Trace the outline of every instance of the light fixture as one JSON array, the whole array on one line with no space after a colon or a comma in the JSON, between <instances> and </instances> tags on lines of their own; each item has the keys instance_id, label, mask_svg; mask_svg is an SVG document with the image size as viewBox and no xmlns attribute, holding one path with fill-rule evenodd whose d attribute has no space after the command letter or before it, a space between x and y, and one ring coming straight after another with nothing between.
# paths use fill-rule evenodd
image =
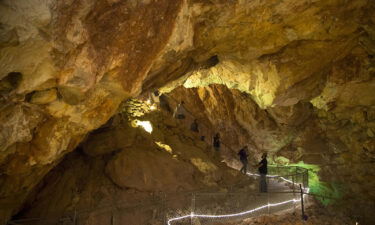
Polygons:
<instances>
[{"instance_id":1,"label":"light fixture","mask_svg":"<svg viewBox=\"0 0 375 225\"><path fill-rule=\"evenodd\" d=\"M171 222L184 219L187 218L228 218L232 217L241 216L255 212L265 208L278 206L286 204L293 202L293 203L298 202L301 200L299 199L293 199L289 200L277 203L271 203L258 207L257 208L242 212L233 214L217 215L208 215L196 214L192 213L189 215L187 215L179 217L172 218L167 221L168 225L171 225Z\"/></svg>"},{"instance_id":2,"label":"light fixture","mask_svg":"<svg viewBox=\"0 0 375 225\"><path fill-rule=\"evenodd\" d=\"M137 120L136 123L137 126L141 126L146 132L151 133L152 133L153 129L151 124L150 121L141 121Z\"/></svg>"}]
</instances>

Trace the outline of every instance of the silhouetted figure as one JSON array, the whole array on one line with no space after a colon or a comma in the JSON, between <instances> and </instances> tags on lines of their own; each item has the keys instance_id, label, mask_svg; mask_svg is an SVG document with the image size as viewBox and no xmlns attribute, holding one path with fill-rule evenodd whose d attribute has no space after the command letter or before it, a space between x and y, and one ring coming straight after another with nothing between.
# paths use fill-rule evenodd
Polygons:
<instances>
[{"instance_id":1,"label":"silhouetted figure","mask_svg":"<svg viewBox=\"0 0 375 225\"><path fill-rule=\"evenodd\" d=\"M166 95L162 94L159 97L160 108L170 113L172 113L172 111L169 105L168 100Z\"/></svg>"},{"instance_id":2,"label":"silhouetted figure","mask_svg":"<svg viewBox=\"0 0 375 225\"><path fill-rule=\"evenodd\" d=\"M185 119L185 114L184 101L181 101L176 107L174 114L174 117L178 119Z\"/></svg>"},{"instance_id":3,"label":"silhouetted figure","mask_svg":"<svg viewBox=\"0 0 375 225\"><path fill-rule=\"evenodd\" d=\"M247 170L248 161L247 146L244 146L238 153L238 154L240 158L240 160L243 166L242 167L240 170L241 173L246 174Z\"/></svg>"},{"instance_id":4,"label":"silhouetted figure","mask_svg":"<svg viewBox=\"0 0 375 225\"><path fill-rule=\"evenodd\" d=\"M265 153L262 155L262 159L258 165L259 166L258 168L260 176L260 192L267 192L267 184L266 180L267 170L267 153Z\"/></svg>"},{"instance_id":5,"label":"silhouetted figure","mask_svg":"<svg viewBox=\"0 0 375 225\"><path fill-rule=\"evenodd\" d=\"M194 120L191 125L190 127L191 131L196 132L198 133L199 131L197 120L198 119L194 119Z\"/></svg>"},{"instance_id":6,"label":"silhouetted figure","mask_svg":"<svg viewBox=\"0 0 375 225\"><path fill-rule=\"evenodd\" d=\"M155 104L159 104L160 106L160 94L158 90L154 91L154 92L150 94L150 97L151 103Z\"/></svg>"},{"instance_id":7,"label":"silhouetted figure","mask_svg":"<svg viewBox=\"0 0 375 225\"><path fill-rule=\"evenodd\" d=\"M218 133L216 133L213 139L213 146L217 152L218 151L220 150L220 134Z\"/></svg>"}]
</instances>

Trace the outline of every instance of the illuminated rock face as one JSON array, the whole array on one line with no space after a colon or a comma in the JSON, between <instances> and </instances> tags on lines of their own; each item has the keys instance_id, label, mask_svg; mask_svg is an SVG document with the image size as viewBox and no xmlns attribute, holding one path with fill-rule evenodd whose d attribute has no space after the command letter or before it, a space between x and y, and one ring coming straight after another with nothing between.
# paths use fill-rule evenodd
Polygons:
<instances>
[{"instance_id":1,"label":"illuminated rock face","mask_svg":"<svg viewBox=\"0 0 375 225\"><path fill-rule=\"evenodd\" d=\"M295 105L286 107L277 107L266 109L262 109L252 100L251 95L236 90L230 89L222 85L212 85L208 87L204 87L187 89L182 87L175 89L170 95L173 99L185 101L187 109L198 119L202 126L209 126L212 131L212 136L215 131L224 134L222 142L231 147L234 151L238 150L245 145L249 145L250 149L254 150L254 154L258 156L261 151L268 151L272 153L276 152L291 142L296 136L298 129L305 126L312 113L312 105L309 103L299 103ZM259 159L251 158L255 162Z\"/></svg>"},{"instance_id":2,"label":"illuminated rock face","mask_svg":"<svg viewBox=\"0 0 375 225\"><path fill-rule=\"evenodd\" d=\"M2 1L0 5L1 25L0 53L1 129L0 144L1 164L0 217L6 218L15 213L29 192L40 180L67 152L72 151L87 133L105 123L116 111L120 102L130 95L138 94L152 64L159 56L174 34L174 26L183 1L145 1L141 2L131 1L63 1L34 0L30 1Z\"/></svg>"},{"instance_id":3,"label":"illuminated rock face","mask_svg":"<svg viewBox=\"0 0 375 225\"><path fill-rule=\"evenodd\" d=\"M132 127L127 119L126 115L117 115L108 123L88 136L82 147L71 153L45 177L37 187L38 191L29 196L25 207L20 216L25 217L51 217L56 218L69 211L76 209L79 221L99 225L111 220L111 213L100 213L104 210L108 212L115 206L119 206L116 218L117 223L146 224L161 224L163 215L156 217L155 212L164 212L160 197L168 197L176 207L183 210L186 204L191 204L189 191L202 190L227 191L229 186L240 182L244 184L242 191L255 191L258 186L254 179L248 177L245 185L243 181L243 175L221 163L219 157L214 157L214 150L204 142L199 140L199 136L187 129L180 127L175 120L159 112L155 112L144 117L153 125L153 132L150 134L140 127ZM171 120L163 125L161 121ZM178 201L174 201L175 196L180 197ZM176 192L185 193L179 196ZM158 201L150 205L150 201Z\"/></svg>"},{"instance_id":4,"label":"illuminated rock face","mask_svg":"<svg viewBox=\"0 0 375 225\"><path fill-rule=\"evenodd\" d=\"M342 179L354 172L347 165L355 170L351 180L354 189L368 196L373 196L370 170L357 162L374 159L374 81L374 2L369 0L343 1L310 0L268 1L187 0L135 1L101 0L58 1L46 0L17 1L5 0L0 2L0 130L0 216L7 218L18 211L30 191L59 160L78 145L88 132L101 126L115 113L122 100L162 86L169 91L182 84L186 87L199 87L220 83L236 91L219 87L199 88L198 94L203 120L208 121L216 129L219 124L234 126L227 129L240 138L225 137L234 147L251 141L255 149L267 149L294 161L303 159L320 165L321 155L326 161L337 160L345 165L335 170L344 173ZM220 109L215 108L215 101L226 103ZM219 59L217 65L210 60L214 55ZM319 154L328 146L330 154ZM320 143L316 148L310 143ZM368 185L359 185L365 180Z\"/></svg>"},{"instance_id":5,"label":"illuminated rock face","mask_svg":"<svg viewBox=\"0 0 375 225\"><path fill-rule=\"evenodd\" d=\"M329 187L337 194L346 196L340 205L344 208L349 208L353 214L362 217L370 214L375 198L371 191L375 188L375 184L372 180L374 168L373 161L375 151L374 140L374 120L373 115L375 111L374 92L374 60L361 48L354 48L347 56L335 63L327 73L323 90L313 98L307 99L291 106L276 106L263 109L256 103L252 95L229 89L223 85L214 85L188 89L180 87L171 92L170 96L178 101L184 100L188 108L200 122L206 124L214 131L221 133L223 142L231 147L234 152L225 155L231 157L244 145L248 145L251 149L252 161L255 162L259 159L262 152L267 151L274 163L296 163L302 161L308 164L314 164L320 167L319 175L321 180L329 183ZM357 210L350 206L354 204L361 204L361 208Z\"/></svg>"}]
</instances>

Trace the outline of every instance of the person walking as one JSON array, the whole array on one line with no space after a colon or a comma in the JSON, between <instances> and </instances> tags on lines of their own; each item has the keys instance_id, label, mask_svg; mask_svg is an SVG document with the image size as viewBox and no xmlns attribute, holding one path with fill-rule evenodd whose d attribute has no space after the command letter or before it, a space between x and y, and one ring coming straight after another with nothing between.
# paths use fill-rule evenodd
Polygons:
<instances>
[{"instance_id":1,"label":"person walking","mask_svg":"<svg viewBox=\"0 0 375 225\"><path fill-rule=\"evenodd\" d=\"M240 158L240 160L243 166L242 167L240 170L241 173L246 174L247 172L248 158L247 160L248 156L247 151L247 146L244 146L238 153L238 154Z\"/></svg>"},{"instance_id":2,"label":"person walking","mask_svg":"<svg viewBox=\"0 0 375 225\"><path fill-rule=\"evenodd\" d=\"M267 192L267 187L266 176L268 171L267 170L267 153L263 153L262 158L263 159L259 162L258 167L259 172L260 176L260 192Z\"/></svg>"},{"instance_id":3,"label":"person walking","mask_svg":"<svg viewBox=\"0 0 375 225\"><path fill-rule=\"evenodd\" d=\"M160 94L159 92L157 93L159 97L159 104L161 109L164 110L169 113L172 113L172 110L170 106L169 105L167 97L165 94Z\"/></svg>"},{"instance_id":4,"label":"person walking","mask_svg":"<svg viewBox=\"0 0 375 225\"><path fill-rule=\"evenodd\" d=\"M198 122L197 124L197 119L194 119L194 120L191 125L190 128L190 130L194 132L199 133Z\"/></svg>"},{"instance_id":5,"label":"person walking","mask_svg":"<svg viewBox=\"0 0 375 225\"><path fill-rule=\"evenodd\" d=\"M178 119L185 119L186 116L185 115L184 101L181 101L176 107L174 113L174 117Z\"/></svg>"},{"instance_id":6,"label":"person walking","mask_svg":"<svg viewBox=\"0 0 375 225\"><path fill-rule=\"evenodd\" d=\"M220 149L220 134L218 133L216 133L213 139L213 146L216 151L219 151Z\"/></svg>"}]
</instances>

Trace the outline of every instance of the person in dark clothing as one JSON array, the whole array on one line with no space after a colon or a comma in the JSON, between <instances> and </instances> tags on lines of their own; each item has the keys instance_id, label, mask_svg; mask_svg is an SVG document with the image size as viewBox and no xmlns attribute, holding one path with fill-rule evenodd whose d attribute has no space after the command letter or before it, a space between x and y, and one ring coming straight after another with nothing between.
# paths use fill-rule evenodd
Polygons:
<instances>
[{"instance_id":1,"label":"person in dark clothing","mask_svg":"<svg viewBox=\"0 0 375 225\"><path fill-rule=\"evenodd\" d=\"M172 111L169 105L168 100L166 95L162 94L160 95L159 96L159 100L160 108L168 112L169 113L173 112Z\"/></svg>"},{"instance_id":2,"label":"person in dark clothing","mask_svg":"<svg viewBox=\"0 0 375 225\"><path fill-rule=\"evenodd\" d=\"M176 106L173 117L175 117L177 119L185 119L186 115L185 117L186 111L184 107L184 101L182 101Z\"/></svg>"},{"instance_id":3,"label":"person in dark clothing","mask_svg":"<svg viewBox=\"0 0 375 225\"><path fill-rule=\"evenodd\" d=\"M213 139L213 146L217 152L218 151L220 150L220 134L218 133L216 133Z\"/></svg>"},{"instance_id":4,"label":"person in dark clothing","mask_svg":"<svg viewBox=\"0 0 375 225\"><path fill-rule=\"evenodd\" d=\"M199 131L197 120L198 119L194 119L194 120L191 125L190 127L191 131L196 132L198 133Z\"/></svg>"},{"instance_id":5,"label":"person in dark clothing","mask_svg":"<svg viewBox=\"0 0 375 225\"><path fill-rule=\"evenodd\" d=\"M267 153L265 153L262 155L262 159L258 165L258 168L260 176L260 192L267 192L267 187L266 176L268 171L267 170Z\"/></svg>"},{"instance_id":6,"label":"person in dark clothing","mask_svg":"<svg viewBox=\"0 0 375 225\"><path fill-rule=\"evenodd\" d=\"M240 170L241 173L246 174L247 170L248 161L247 146L244 146L238 153L238 154L240 158L240 160L243 166L242 167Z\"/></svg>"}]
</instances>

